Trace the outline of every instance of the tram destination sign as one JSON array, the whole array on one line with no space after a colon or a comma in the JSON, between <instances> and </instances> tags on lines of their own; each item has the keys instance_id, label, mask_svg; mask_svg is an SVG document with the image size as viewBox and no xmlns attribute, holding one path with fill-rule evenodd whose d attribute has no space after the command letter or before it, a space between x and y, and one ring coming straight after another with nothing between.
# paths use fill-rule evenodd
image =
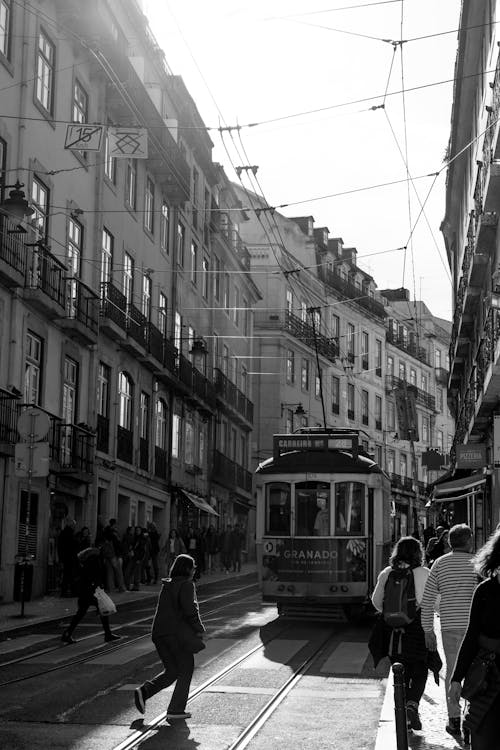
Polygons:
<instances>
[{"instance_id":1,"label":"tram destination sign","mask_svg":"<svg viewBox=\"0 0 500 750\"><path fill-rule=\"evenodd\" d=\"M358 433L294 433L292 434L275 435L273 441L273 456L275 460L282 455L291 451L297 451L320 450L328 451L337 450L347 450L353 453L357 458L358 446Z\"/></svg>"}]
</instances>

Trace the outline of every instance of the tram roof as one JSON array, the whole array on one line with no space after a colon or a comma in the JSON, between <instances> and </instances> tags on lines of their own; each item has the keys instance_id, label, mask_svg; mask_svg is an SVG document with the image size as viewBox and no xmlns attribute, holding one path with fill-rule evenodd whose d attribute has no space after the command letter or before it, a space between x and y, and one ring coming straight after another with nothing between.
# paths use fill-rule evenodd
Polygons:
<instances>
[{"instance_id":1,"label":"tram roof","mask_svg":"<svg viewBox=\"0 0 500 750\"><path fill-rule=\"evenodd\" d=\"M293 450L283 453L278 457L268 459L257 466L256 473L263 474L283 472L300 474L305 472L324 473L382 473L378 464L360 451L356 458L351 452L342 450L326 451L325 450Z\"/></svg>"}]
</instances>

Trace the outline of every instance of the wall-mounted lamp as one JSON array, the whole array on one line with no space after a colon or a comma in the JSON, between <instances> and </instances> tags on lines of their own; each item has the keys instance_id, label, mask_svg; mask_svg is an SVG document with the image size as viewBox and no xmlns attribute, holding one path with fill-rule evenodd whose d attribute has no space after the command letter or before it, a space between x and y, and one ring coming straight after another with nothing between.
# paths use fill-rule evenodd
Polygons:
<instances>
[{"instance_id":1,"label":"wall-mounted lamp","mask_svg":"<svg viewBox=\"0 0 500 750\"><path fill-rule=\"evenodd\" d=\"M298 416L302 416L306 414L306 411L305 411L301 402L295 403L286 403L282 402L281 405L281 416L283 417L284 412L285 408L290 407L296 407L294 413L294 414Z\"/></svg>"},{"instance_id":2,"label":"wall-mounted lamp","mask_svg":"<svg viewBox=\"0 0 500 750\"><path fill-rule=\"evenodd\" d=\"M14 185L3 185L4 188L13 188L9 194L10 197L4 200L0 205L0 210L7 214L11 219L20 221L31 216L36 211L31 207L26 199L24 191L20 188L24 187L24 184L17 181Z\"/></svg>"},{"instance_id":3,"label":"wall-mounted lamp","mask_svg":"<svg viewBox=\"0 0 500 750\"><path fill-rule=\"evenodd\" d=\"M207 355L208 351L206 343L203 338L194 338L192 344L190 351L191 355Z\"/></svg>"}]
</instances>

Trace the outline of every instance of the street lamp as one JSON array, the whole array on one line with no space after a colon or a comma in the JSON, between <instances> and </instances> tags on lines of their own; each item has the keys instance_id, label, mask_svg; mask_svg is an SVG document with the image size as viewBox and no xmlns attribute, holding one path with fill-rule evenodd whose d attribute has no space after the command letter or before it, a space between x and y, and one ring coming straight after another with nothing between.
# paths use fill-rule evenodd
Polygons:
<instances>
[{"instance_id":1,"label":"street lamp","mask_svg":"<svg viewBox=\"0 0 500 750\"><path fill-rule=\"evenodd\" d=\"M283 417L284 411L286 407L296 407L294 414L298 416L302 416L306 414L306 412L303 408L303 406L301 402L295 403L288 403L282 402L281 405L281 417Z\"/></svg>"},{"instance_id":2,"label":"street lamp","mask_svg":"<svg viewBox=\"0 0 500 750\"><path fill-rule=\"evenodd\" d=\"M17 222L15 229L8 229L7 234L24 234L26 231L20 222L30 217L35 211L29 204L25 197L25 192L21 189L25 184L17 182L13 185L2 185L3 188L11 188L9 195L10 197L4 200L0 204L0 212L4 213L8 219L10 219L15 223Z\"/></svg>"}]
</instances>

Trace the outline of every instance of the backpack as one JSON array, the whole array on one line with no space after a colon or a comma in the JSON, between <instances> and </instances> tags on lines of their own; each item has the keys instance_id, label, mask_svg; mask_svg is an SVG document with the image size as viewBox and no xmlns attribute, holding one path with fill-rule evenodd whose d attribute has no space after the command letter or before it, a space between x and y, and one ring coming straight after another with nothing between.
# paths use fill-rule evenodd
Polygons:
<instances>
[{"instance_id":1,"label":"backpack","mask_svg":"<svg viewBox=\"0 0 500 750\"><path fill-rule=\"evenodd\" d=\"M386 582L384 591L383 612L383 617L386 624L394 629L403 628L411 623L415 619L417 606L416 602L415 583L412 569L408 568L399 568L391 571Z\"/></svg>"}]
</instances>

